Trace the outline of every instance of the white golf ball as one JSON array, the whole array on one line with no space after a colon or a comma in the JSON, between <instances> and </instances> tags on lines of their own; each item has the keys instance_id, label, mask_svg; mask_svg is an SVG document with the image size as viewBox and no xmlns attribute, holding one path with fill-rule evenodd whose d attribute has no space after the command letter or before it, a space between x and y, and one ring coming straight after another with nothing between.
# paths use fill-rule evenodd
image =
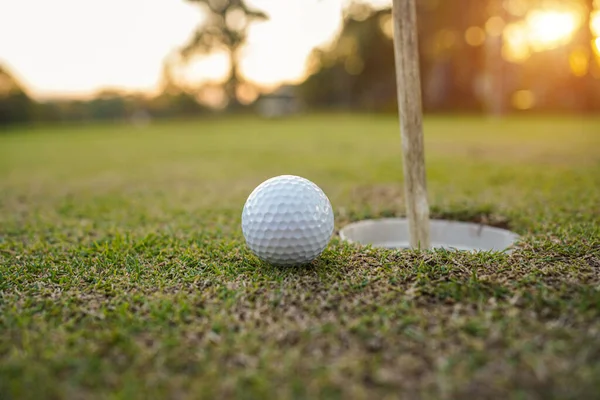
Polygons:
<instances>
[{"instance_id":1,"label":"white golf ball","mask_svg":"<svg viewBox=\"0 0 600 400\"><path fill-rule=\"evenodd\" d=\"M297 265L309 263L320 255L327 246L333 233L334 227L334 217L332 207L328 198L316 184L304 178L291 175L282 175L267 180L254 189L245 203L242 214L242 230L247 244L252 252L262 260L274 265Z\"/></svg>"}]
</instances>

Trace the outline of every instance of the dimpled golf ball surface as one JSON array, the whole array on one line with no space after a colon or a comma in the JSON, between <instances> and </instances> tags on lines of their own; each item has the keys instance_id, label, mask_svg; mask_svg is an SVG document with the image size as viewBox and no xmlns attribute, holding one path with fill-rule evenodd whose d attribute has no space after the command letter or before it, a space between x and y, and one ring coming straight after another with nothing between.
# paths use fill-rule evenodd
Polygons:
<instances>
[{"instance_id":1,"label":"dimpled golf ball surface","mask_svg":"<svg viewBox=\"0 0 600 400\"><path fill-rule=\"evenodd\" d=\"M334 229L334 216L330 201L321 189L314 183L304 178L291 175L282 175L267 180L261 184L251 193L246 202L242 214L242 230L247 244L252 252L261 259L273 265L299 265L308 263L318 257L328 245Z\"/></svg>"}]
</instances>

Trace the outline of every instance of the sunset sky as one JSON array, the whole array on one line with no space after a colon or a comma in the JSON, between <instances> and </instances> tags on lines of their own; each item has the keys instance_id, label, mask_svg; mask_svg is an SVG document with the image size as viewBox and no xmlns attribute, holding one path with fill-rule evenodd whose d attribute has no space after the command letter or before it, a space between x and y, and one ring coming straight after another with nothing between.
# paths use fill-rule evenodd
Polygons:
<instances>
[{"instance_id":1,"label":"sunset sky","mask_svg":"<svg viewBox=\"0 0 600 400\"><path fill-rule=\"evenodd\" d=\"M163 59L174 49L183 44L202 19L199 8L181 0L105 0L101 1L67 0L20 0L16 1L0 1L0 62L6 65L35 97L84 96L104 87L116 87L134 90L151 90L158 84ZM306 58L312 48L330 39L339 27L344 0L250 0L250 4L268 13L271 20L253 26L242 66L243 72L249 79L267 85L287 80L298 80L303 76ZM193 69L199 78L213 79L221 77L226 67L226 58L216 55ZM386 4L389 0L374 0L373 3ZM310 23L314 29L308 29Z\"/></svg>"},{"instance_id":2,"label":"sunset sky","mask_svg":"<svg viewBox=\"0 0 600 400\"><path fill-rule=\"evenodd\" d=\"M62 96L87 96L100 89L108 87L132 90L151 90L157 87L164 58L177 47L185 43L192 31L203 19L197 7L180 0L21 0L15 1L1 0L0 5L0 63L6 65L31 94L38 98ZM247 78L259 84L269 86L285 81L299 81L304 75L307 56L314 47L331 40L340 26L342 9L348 0L249 0L250 4L268 13L271 20L254 25L251 29L248 44L242 63L242 71ZM523 31L540 44L564 42L576 27L576 19L561 12L537 15ZM226 71L227 61L223 55L216 54L196 66L193 71L196 79L218 79ZM513 32L516 47L521 49L519 31ZM377 5L391 4L391 0L370 0Z\"/></svg>"}]
</instances>

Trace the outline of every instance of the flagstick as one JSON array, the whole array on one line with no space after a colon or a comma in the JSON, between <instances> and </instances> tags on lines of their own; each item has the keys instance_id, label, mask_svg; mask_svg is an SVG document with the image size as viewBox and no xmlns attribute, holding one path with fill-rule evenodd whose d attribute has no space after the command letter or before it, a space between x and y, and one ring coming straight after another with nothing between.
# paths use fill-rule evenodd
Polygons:
<instances>
[{"instance_id":1,"label":"flagstick","mask_svg":"<svg viewBox=\"0 0 600 400\"><path fill-rule=\"evenodd\" d=\"M403 153L404 185L411 247L426 249L430 247L429 219L429 210L427 194L422 123L422 112L419 64L419 59L415 0L393 0L394 40L398 104Z\"/></svg>"}]
</instances>

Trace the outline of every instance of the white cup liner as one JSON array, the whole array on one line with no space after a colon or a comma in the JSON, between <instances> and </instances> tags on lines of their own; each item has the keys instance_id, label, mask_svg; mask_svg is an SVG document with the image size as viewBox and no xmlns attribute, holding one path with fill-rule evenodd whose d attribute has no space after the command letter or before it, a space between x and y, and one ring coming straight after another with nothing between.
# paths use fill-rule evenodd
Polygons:
<instances>
[{"instance_id":1,"label":"white cup liner","mask_svg":"<svg viewBox=\"0 0 600 400\"><path fill-rule=\"evenodd\" d=\"M432 248L437 249L472 251L491 251L510 252L513 244L519 239L518 235L510 231L481 224L444 220L430 220L430 233ZM352 223L342 228L339 233L342 240L351 243L391 249L411 249L409 239L408 220L403 218L383 218L385 219L365 220Z\"/></svg>"}]
</instances>

